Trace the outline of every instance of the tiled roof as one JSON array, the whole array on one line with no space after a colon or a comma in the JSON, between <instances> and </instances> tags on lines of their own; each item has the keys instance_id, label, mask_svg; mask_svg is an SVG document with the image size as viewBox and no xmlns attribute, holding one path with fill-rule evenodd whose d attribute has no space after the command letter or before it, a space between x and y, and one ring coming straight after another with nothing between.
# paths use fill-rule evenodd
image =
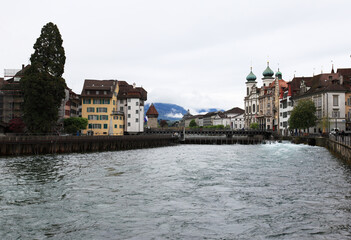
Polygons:
<instances>
[{"instance_id":1,"label":"tiled roof","mask_svg":"<svg viewBox=\"0 0 351 240\"><path fill-rule=\"evenodd\" d=\"M341 75L340 76L344 77L343 78L343 84L350 92L351 88L351 68L345 68L343 69L337 69L337 73Z\"/></svg>"},{"instance_id":2,"label":"tiled roof","mask_svg":"<svg viewBox=\"0 0 351 240\"><path fill-rule=\"evenodd\" d=\"M159 114L158 113L154 105L152 104L151 104L147 112L146 113L147 116L151 116L150 115L158 117Z\"/></svg>"},{"instance_id":3,"label":"tiled roof","mask_svg":"<svg viewBox=\"0 0 351 240\"><path fill-rule=\"evenodd\" d=\"M306 86L309 87L311 87L312 83L312 77L294 77L292 81L290 83L291 90L292 96L294 96L299 94L300 90L301 81L304 81Z\"/></svg>"},{"instance_id":4,"label":"tiled roof","mask_svg":"<svg viewBox=\"0 0 351 240\"><path fill-rule=\"evenodd\" d=\"M117 85L117 80L85 80L81 95L83 97L95 97L106 98L110 98L113 96L113 92L114 92Z\"/></svg>"},{"instance_id":5,"label":"tiled roof","mask_svg":"<svg viewBox=\"0 0 351 240\"><path fill-rule=\"evenodd\" d=\"M134 86L129 84L125 81L118 81L119 88L118 99L137 98L139 98L145 101L147 100L147 91L141 87L135 87L134 89Z\"/></svg>"}]
</instances>

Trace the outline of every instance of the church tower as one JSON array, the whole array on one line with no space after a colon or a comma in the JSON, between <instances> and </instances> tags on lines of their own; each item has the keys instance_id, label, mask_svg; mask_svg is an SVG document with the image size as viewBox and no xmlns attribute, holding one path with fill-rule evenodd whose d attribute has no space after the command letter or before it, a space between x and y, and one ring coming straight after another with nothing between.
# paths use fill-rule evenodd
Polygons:
<instances>
[{"instance_id":1,"label":"church tower","mask_svg":"<svg viewBox=\"0 0 351 240\"><path fill-rule=\"evenodd\" d=\"M249 74L246 78L247 82L246 83L247 91L247 95L248 97L251 93L252 89L255 84L256 87L257 83L256 80L256 76L254 75L252 71L252 67L249 69L251 70Z\"/></svg>"},{"instance_id":2,"label":"church tower","mask_svg":"<svg viewBox=\"0 0 351 240\"><path fill-rule=\"evenodd\" d=\"M269 66L269 62L267 62L267 68L264 70L263 75L262 82L263 80L263 85L264 87L268 87L274 80L274 78L273 77L274 73Z\"/></svg>"}]
</instances>

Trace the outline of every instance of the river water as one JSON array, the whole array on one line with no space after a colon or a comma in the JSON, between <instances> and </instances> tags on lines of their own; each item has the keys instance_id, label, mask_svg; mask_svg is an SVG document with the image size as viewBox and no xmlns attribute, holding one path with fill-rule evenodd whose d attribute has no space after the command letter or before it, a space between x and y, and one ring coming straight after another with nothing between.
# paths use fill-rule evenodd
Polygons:
<instances>
[{"instance_id":1,"label":"river water","mask_svg":"<svg viewBox=\"0 0 351 240\"><path fill-rule=\"evenodd\" d=\"M333 156L324 148L286 143L259 145L182 145L171 147L115 152L0 158L0 239L351 239L351 170Z\"/></svg>"}]
</instances>

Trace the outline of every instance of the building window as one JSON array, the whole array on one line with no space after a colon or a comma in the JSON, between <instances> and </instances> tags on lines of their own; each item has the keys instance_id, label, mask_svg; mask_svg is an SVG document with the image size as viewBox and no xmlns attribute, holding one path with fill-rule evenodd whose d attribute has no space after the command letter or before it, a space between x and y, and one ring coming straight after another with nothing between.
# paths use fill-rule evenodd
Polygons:
<instances>
[{"instance_id":1,"label":"building window","mask_svg":"<svg viewBox=\"0 0 351 240\"><path fill-rule=\"evenodd\" d=\"M101 124L92 124L92 128L95 129L101 129Z\"/></svg>"},{"instance_id":2,"label":"building window","mask_svg":"<svg viewBox=\"0 0 351 240\"><path fill-rule=\"evenodd\" d=\"M119 125L119 129L120 127L122 130L123 126L124 125Z\"/></svg>"},{"instance_id":3,"label":"building window","mask_svg":"<svg viewBox=\"0 0 351 240\"><path fill-rule=\"evenodd\" d=\"M120 107L120 111L123 111L123 107Z\"/></svg>"},{"instance_id":4,"label":"building window","mask_svg":"<svg viewBox=\"0 0 351 240\"><path fill-rule=\"evenodd\" d=\"M136 114L140 113L138 112L140 111L136 110Z\"/></svg>"},{"instance_id":5,"label":"building window","mask_svg":"<svg viewBox=\"0 0 351 240\"><path fill-rule=\"evenodd\" d=\"M128 106L128 110L131 110L131 106Z\"/></svg>"},{"instance_id":6,"label":"building window","mask_svg":"<svg viewBox=\"0 0 351 240\"><path fill-rule=\"evenodd\" d=\"M129 97L128 102L131 102L131 99Z\"/></svg>"},{"instance_id":7,"label":"building window","mask_svg":"<svg viewBox=\"0 0 351 240\"><path fill-rule=\"evenodd\" d=\"M99 91L96 91L96 95L99 95Z\"/></svg>"},{"instance_id":8,"label":"building window","mask_svg":"<svg viewBox=\"0 0 351 240\"><path fill-rule=\"evenodd\" d=\"M131 125L131 123L129 121L128 124L129 128Z\"/></svg>"},{"instance_id":9,"label":"building window","mask_svg":"<svg viewBox=\"0 0 351 240\"><path fill-rule=\"evenodd\" d=\"M87 91L87 95L90 95L90 91Z\"/></svg>"},{"instance_id":10,"label":"building window","mask_svg":"<svg viewBox=\"0 0 351 240\"><path fill-rule=\"evenodd\" d=\"M108 115L100 115L100 120L108 120Z\"/></svg>"},{"instance_id":11,"label":"building window","mask_svg":"<svg viewBox=\"0 0 351 240\"><path fill-rule=\"evenodd\" d=\"M107 108L96 108L97 112L107 112Z\"/></svg>"},{"instance_id":12,"label":"building window","mask_svg":"<svg viewBox=\"0 0 351 240\"><path fill-rule=\"evenodd\" d=\"M338 102L338 97L340 96L336 95L333 95L333 106L338 106L339 105Z\"/></svg>"},{"instance_id":13,"label":"building window","mask_svg":"<svg viewBox=\"0 0 351 240\"><path fill-rule=\"evenodd\" d=\"M114 128L117 128L117 124L116 125L115 123Z\"/></svg>"},{"instance_id":14,"label":"building window","mask_svg":"<svg viewBox=\"0 0 351 240\"><path fill-rule=\"evenodd\" d=\"M104 95L107 95L107 91L104 91Z\"/></svg>"},{"instance_id":15,"label":"building window","mask_svg":"<svg viewBox=\"0 0 351 240\"><path fill-rule=\"evenodd\" d=\"M340 116L340 112L337 110L333 111L332 112L332 117L335 118L339 118Z\"/></svg>"},{"instance_id":16,"label":"building window","mask_svg":"<svg viewBox=\"0 0 351 240\"><path fill-rule=\"evenodd\" d=\"M347 105L350 106L351 106L351 98L350 96L347 100Z\"/></svg>"},{"instance_id":17,"label":"building window","mask_svg":"<svg viewBox=\"0 0 351 240\"><path fill-rule=\"evenodd\" d=\"M110 104L110 100L108 99L94 99L93 102L93 104Z\"/></svg>"},{"instance_id":18,"label":"building window","mask_svg":"<svg viewBox=\"0 0 351 240\"><path fill-rule=\"evenodd\" d=\"M92 128L92 124L89 124L88 127L90 130Z\"/></svg>"},{"instance_id":19,"label":"building window","mask_svg":"<svg viewBox=\"0 0 351 240\"><path fill-rule=\"evenodd\" d=\"M247 87L247 95L249 95L249 87Z\"/></svg>"},{"instance_id":20,"label":"building window","mask_svg":"<svg viewBox=\"0 0 351 240\"><path fill-rule=\"evenodd\" d=\"M134 119L137 121L135 122L139 122L139 119L138 118Z\"/></svg>"},{"instance_id":21,"label":"building window","mask_svg":"<svg viewBox=\"0 0 351 240\"><path fill-rule=\"evenodd\" d=\"M128 114L128 118L131 118L131 114Z\"/></svg>"},{"instance_id":22,"label":"building window","mask_svg":"<svg viewBox=\"0 0 351 240\"><path fill-rule=\"evenodd\" d=\"M140 105L139 104L138 100L136 103L136 106Z\"/></svg>"},{"instance_id":23,"label":"building window","mask_svg":"<svg viewBox=\"0 0 351 240\"><path fill-rule=\"evenodd\" d=\"M120 104L123 104L123 100L120 100Z\"/></svg>"},{"instance_id":24,"label":"building window","mask_svg":"<svg viewBox=\"0 0 351 240\"><path fill-rule=\"evenodd\" d=\"M83 99L83 104L91 104L91 99Z\"/></svg>"},{"instance_id":25,"label":"building window","mask_svg":"<svg viewBox=\"0 0 351 240\"><path fill-rule=\"evenodd\" d=\"M118 120L118 116L114 116L113 118L114 120Z\"/></svg>"},{"instance_id":26,"label":"building window","mask_svg":"<svg viewBox=\"0 0 351 240\"><path fill-rule=\"evenodd\" d=\"M113 105L115 105L115 100L113 100Z\"/></svg>"},{"instance_id":27,"label":"building window","mask_svg":"<svg viewBox=\"0 0 351 240\"><path fill-rule=\"evenodd\" d=\"M99 116L97 115L88 115L88 120L99 120Z\"/></svg>"},{"instance_id":28,"label":"building window","mask_svg":"<svg viewBox=\"0 0 351 240\"><path fill-rule=\"evenodd\" d=\"M108 124L104 124L104 129L107 129L108 128Z\"/></svg>"},{"instance_id":29,"label":"building window","mask_svg":"<svg viewBox=\"0 0 351 240\"><path fill-rule=\"evenodd\" d=\"M255 112L255 104L253 104L253 112Z\"/></svg>"}]
</instances>

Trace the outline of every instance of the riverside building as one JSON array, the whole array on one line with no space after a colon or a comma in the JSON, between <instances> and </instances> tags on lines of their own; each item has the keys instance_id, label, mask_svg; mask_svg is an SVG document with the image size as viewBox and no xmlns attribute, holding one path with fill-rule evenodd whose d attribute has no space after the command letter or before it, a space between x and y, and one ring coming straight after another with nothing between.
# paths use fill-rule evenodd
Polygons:
<instances>
[{"instance_id":1,"label":"riverside building","mask_svg":"<svg viewBox=\"0 0 351 240\"><path fill-rule=\"evenodd\" d=\"M85 80L83 88L81 95L82 113L82 117L88 119L88 125L87 129L81 131L83 134L92 135L123 135L124 131L124 113L118 110L117 97L119 91L118 80Z\"/></svg>"}]
</instances>

